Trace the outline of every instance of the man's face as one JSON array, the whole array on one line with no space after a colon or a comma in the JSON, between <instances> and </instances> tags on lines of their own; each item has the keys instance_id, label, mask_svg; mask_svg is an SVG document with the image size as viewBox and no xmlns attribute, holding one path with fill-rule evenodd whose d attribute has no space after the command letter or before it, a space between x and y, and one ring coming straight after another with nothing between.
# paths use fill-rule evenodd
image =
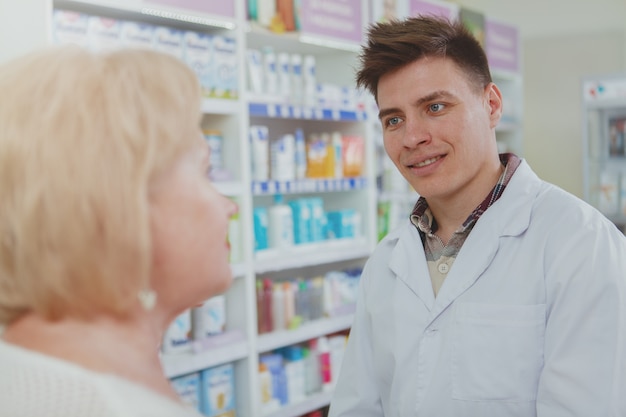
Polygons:
<instances>
[{"instance_id":1,"label":"man's face","mask_svg":"<svg viewBox=\"0 0 626 417\"><path fill-rule=\"evenodd\" d=\"M486 195L493 185L493 171L499 162L494 129L501 116L501 94L494 84L479 90L468 82L467 77L450 59L427 57L413 62L380 78L378 85L377 96L385 148L389 156L401 173L419 194L427 199L430 204L448 204L461 201L467 196Z\"/></svg>"}]
</instances>

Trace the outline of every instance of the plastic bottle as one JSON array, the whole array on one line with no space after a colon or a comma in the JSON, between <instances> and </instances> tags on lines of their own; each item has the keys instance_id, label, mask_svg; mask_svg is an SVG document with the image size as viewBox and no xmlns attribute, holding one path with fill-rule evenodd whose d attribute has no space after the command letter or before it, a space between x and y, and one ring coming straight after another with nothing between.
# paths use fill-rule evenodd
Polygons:
<instances>
[{"instance_id":1,"label":"plastic bottle","mask_svg":"<svg viewBox=\"0 0 626 417\"><path fill-rule=\"evenodd\" d=\"M317 341L312 339L309 343L309 347L305 347L303 350L305 377L305 391L307 395L311 395L320 391L321 389L321 383L320 366L317 354Z\"/></svg>"},{"instance_id":2,"label":"plastic bottle","mask_svg":"<svg viewBox=\"0 0 626 417\"><path fill-rule=\"evenodd\" d=\"M271 179L279 181L290 181L294 180L296 176L295 171L295 155L296 151L295 144L295 138L293 134L286 134L276 139L271 141L270 149L271 171Z\"/></svg>"},{"instance_id":3,"label":"plastic bottle","mask_svg":"<svg viewBox=\"0 0 626 417\"><path fill-rule=\"evenodd\" d=\"M284 364L287 381L287 387L289 403L292 404L300 402L306 398L305 385L305 371L303 355L303 349L299 346L290 346L284 349L285 365Z\"/></svg>"},{"instance_id":4,"label":"plastic bottle","mask_svg":"<svg viewBox=\"0 0 626 417\"><path fill-rule=\"evenodd\" d=\"M334 387L337 381L343 360L347 338L343 335L338 335L329 337L330 356L331 364L331 374L332 386Z\"/></svg>"},{"instance_id":5,"label":"plastic bottle","mask_svg":"<svg viewBox=\"0 0 626 417\"><path fill-rule=\"evenodd\" d=\"M306 143L305 137L302 129L298 128L295 132L295 179L302 179L306 178L307 166Z\"/></svg>"},{"instance_id":6,"label":"plastic bottle","mask_svg":"<svg viewBox=\"0 0 626 417\"><path fill-rule=\"evenodd\" d=\"M332 388L332 372L330 352L330 347L328 339L325 335L318 338L317 344L318 358L320 366L320 371L322 386L322 391L330 391Z\"/></svg>"},{"instance_id":7,"label":"plastic bottle","mask_svg":"<svg viewBox=\"0 0 626 417\"><path fill-rule=\"evenodd\" d=\"M273 287L272 296L272 309L273 329L274 331L283 330L286 328L285 311L284 296L283 287L281 283L274 283Z\"/></svg>"},{"instance_id":8,"label":"plastic bottle","mask_svg":"<svg viewBox=\"0 0 626 417\"><path fill-rule=\"evenodd\" d=\"M286 323L287 328L291 329L295 327L294 316L295 318L295 302L294 295L293 286L291 282L288 281L283 283L284 305L285 325Z\"/></svg>"},{"instance_id":9,"label":"plastic bottle","mask_svg":"<svg viewBox=\"0 0 626 417\"><path fill-rule=\"evenodd\" d=\"M342 141L342 136L340 132L336 131L332 133L331 137L334 171L334 178L343 178L343 164Z\"/></svg>"},{"instance_id":10,"label":"plastic bottle","mask_svg":"<svg viewBox=\"0 0 626 417\"><path fill-rule=\"evenodd\" d=\"M266 278L263 281L262 314L261 321L261 327L262 331L260 333L270 332L273 331L273 320L272 297L272 281Z\"/></svg>"},{"instance_id":11,"label":"plastic bottle","mask_svg":"<svg viewBox=\"0 0 626 417\"><path fill-rule=\"evenodd\" d=\"M268 329L265 329L263 319L265 314L264 311L264 303L263 299L264 295L263 288L263 283L260 279L256 279L256 292L257 314L257 328L258 334L266 333Z\"/></svg>"},{"instance_id":12,"label":"plastic bottle","mask_svg":"<svg viewBox=\"0 0 626 417\"><path fill-rule=\"evenodd\" d=\"M293 213L291 207L284 203L283 196L277 193L274 197L274 205L269 208L269 243L272 248L287 249L293 246L294 242Z\"/></svg>"},{"instance_id":13,"label":"plastic bottle","mask_svg":"<svg viewBox=\"0 0 626 417\"><path fill-rule=\"evenodd\" d=\"M307 282L304 280L300 280L298 283L298 290L296 294L296 314L301 317L302 322L306 322L310 320L310 312L309 291Z\"/></svg>"},{"instance_id":14,"label":"plastic bottle","mask_svg":"<svg viewBox=\"0 0 626 417\"><path fill-rule=\"evenodd\" d=\"M272 380L271 375L265 363L259 363L259 381L260 387L261 401L263 404L268 403L272 400Z\"/></svg>"},{"instance_id":15,"label":"plastic bottle","mask_svg":"<svg viewBox=\"0 0 626 417\"><path fill-rule=\"evenodd\" d=\"M267 126L259 125L253 125L249 127L249 135L251 155L252 171L252 179L256 181L267 181L269 178L269 170L270 150L269 131Z\"/></svg>"}]
</instances>

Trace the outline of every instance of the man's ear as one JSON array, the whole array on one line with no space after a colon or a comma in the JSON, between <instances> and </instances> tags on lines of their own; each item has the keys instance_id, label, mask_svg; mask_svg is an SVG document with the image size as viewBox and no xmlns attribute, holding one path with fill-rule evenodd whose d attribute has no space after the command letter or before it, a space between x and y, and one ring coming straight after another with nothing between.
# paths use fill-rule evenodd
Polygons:
<instances>
[{"instance_id":1,"label":"man's ear","mask_svg":"<svg viewBox=\"0 0 626 417\"><path fill-rule=\"evenodd\" d=\"M490 117L490 127L494 129L501 119L503 107L502 95L498 87L494 83L490 83L485 89L485 103L488 109Z\"/></svg>"}]
</instances>

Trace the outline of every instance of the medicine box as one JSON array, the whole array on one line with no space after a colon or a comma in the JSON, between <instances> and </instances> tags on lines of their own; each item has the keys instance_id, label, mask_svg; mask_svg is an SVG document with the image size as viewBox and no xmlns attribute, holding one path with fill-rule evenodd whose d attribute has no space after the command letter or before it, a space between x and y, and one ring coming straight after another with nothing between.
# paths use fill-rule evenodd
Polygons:
<instances>
[{"instance_id":1,"label":"medicine box","mask_svg":"<svg viewBox=\"0 0 626 417\"><path fill-rule=\"evenodd\" d=\"M201 412L208 417L235 417L235 400L234 369L233 364L229 363L201 371Z\"/></svg>"}]
</instances>

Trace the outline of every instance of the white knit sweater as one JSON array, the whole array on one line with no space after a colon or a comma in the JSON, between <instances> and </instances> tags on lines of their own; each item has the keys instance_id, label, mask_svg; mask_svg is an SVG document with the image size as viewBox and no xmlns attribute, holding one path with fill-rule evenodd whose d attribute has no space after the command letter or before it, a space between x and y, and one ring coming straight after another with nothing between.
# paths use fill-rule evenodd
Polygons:
<instances>
[{"instance_id":1,"label":"white knit sweater","mask_svg":"<svg viewBox=\"0 0 626 417\"><path fill-rule=\"evenodd\" d=\"M116 376L91 371L69 362L11 345L0 340L0 417L168 417L197 417L201 416L197 411L159 395L151 390Z\"/></svg>"}]
</instances>

